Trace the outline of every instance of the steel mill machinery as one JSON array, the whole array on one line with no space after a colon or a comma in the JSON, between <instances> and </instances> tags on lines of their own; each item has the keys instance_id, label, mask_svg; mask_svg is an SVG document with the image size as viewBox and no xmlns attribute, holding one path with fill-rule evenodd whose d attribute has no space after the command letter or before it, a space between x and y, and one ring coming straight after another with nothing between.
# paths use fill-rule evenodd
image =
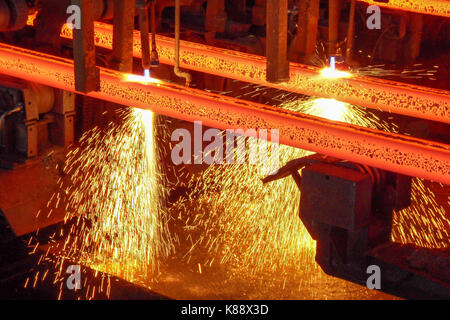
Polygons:
<instances>
[{"instance_id":1,"label":"steel mill machinery","mask_svg":"<svg viewBox=\"0 0 450 320\"><path fill-rule=\"evenodd\" d=\"M255 175L250 183L269 190L277 183L295 182L300 191L299 220L314 240L315 261L326 274L359 284L366 291L369 266L378 266L382 272L380 290L402 298L450 298L450 94L449 90L450 34L450 0L69 0L0 0L0 277L1 297L25 298L35 294L51 298L75 298L77 293L52 293L54 285L40 286L35 273L43 259L36 252L53 254L50 245L59 241L68 252L62 229L74 231L73 222L96 226L99 221L75 215L68 218L66 201L78 197L70 194L75 188L61 186L69 178L68 159L94 140L109 145L108 127L123 123L129 108L152 111L158 120L165 123L163 132L155 125L153 134L158 137L182 127L195 136L194 121L201 121L205 129L242 130L260 135L260 130L277 129L280 144L313 153L284 161L277 172L262 178ZM163 205L169 207L178 201L192 197L192 189L205 183L199 177L209 166L186 163L176 166L170 158L171 143L165 143L158 167L165 172ZM118 290L112 295L106 290L95 297L119 298L126 296L157 298L161 296L128 284L117 276ZM426 226L399 240L395 229L407 230L409 222L394 216L403 209L415 213L411 219ZM324 101L318 114L298 107L284 107L287 101ZM419 202L414 180L434 195L435 202ZM335 102L363 113L336 116ZM103 235L105 244L122 240L117 234ZM294 199L298 191L277 195L276 199ZM91 166L84 174L89 184L96 171ZM439 206L441 214L430 218L430 206ZM87 197L77 203L84 208L92 208ZM115 161L113 150L105 163L105 168ZM82 159L86 163L99 160L94 155ZM94 293L82 288L85 298L94 297ZM89 272L96 275L95 263L91 261ZM113 201L127 202L127 193ZM214 182L208 181L208 187L215 192ZM376 120L368 126L368 114ZM249 196L246 201L265 201ZM114 187L99 183L105 190ZM171 298L170 292L158 292Z\"/></svg>"}]
</instances>

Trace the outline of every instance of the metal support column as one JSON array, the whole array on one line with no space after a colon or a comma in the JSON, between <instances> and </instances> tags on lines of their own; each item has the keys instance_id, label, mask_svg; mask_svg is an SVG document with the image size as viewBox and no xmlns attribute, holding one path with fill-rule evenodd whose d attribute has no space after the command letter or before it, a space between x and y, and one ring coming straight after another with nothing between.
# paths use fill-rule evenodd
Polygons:
<instances>
[{"instance_id":1,"label":"metal support column","mask_svg":"<svg viewBox=\"0 0 450 320\"><path fill-rule=\"evenodd\" d=\"M267 0L267 14L266 19L267 33L266 46L267 68L267 81L272 82L283 82L289 80L289 63L287 55L287 34L288 26L287 28L288 12L288 0Z\"/></svg>"}]
</instances>

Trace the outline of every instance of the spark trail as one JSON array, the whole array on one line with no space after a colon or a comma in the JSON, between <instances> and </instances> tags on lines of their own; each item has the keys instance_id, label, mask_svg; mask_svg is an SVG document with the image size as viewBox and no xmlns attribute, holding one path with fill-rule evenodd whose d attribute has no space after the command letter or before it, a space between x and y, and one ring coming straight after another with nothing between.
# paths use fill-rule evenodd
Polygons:
<instances>
[{"instance_id":1,"label":"spark trail","mask_svg":"<svg viewBox=\"0 0 450 320\"><path fill-rule=\"evenodd\" d=\"M211 266L216 263L232 265L248 274L272 274L279 278L289 274L289 270L301 268L300 272L314 275L317 279L323 276L314 262L315 244L302 224L298 216L300 193L292 178L282 179L263 186L260 180L263 176L261 166L232 164L234 165L213 165L206 170L198 181L191 181L194 191L189 199L179 201L176 207L186 224L186 230L196 230L201 232L197 238L187 235L192 244L186 257L190 262ZM394 220L393 241L415 243L426 247L445 246L450 244L449 229L449 219L445 215L445 208L437 204L434 193L419 179L413 179L412 207L395 213ZM398 126L383 120L367 109L330 99L309 98L301 100L297 99L282 103L281 108L318 116L334 120L392 132L398 132ZM280 164L306 155L310 152L286 146L280 146ZM197 261L200 252L206 250L209 254L205 261ZM241 137L239 139L256 140L258 144L265 145L269 142ZM310 283L314 283L314 279L309 279Z\"/></svg>"},{"instance_id":2,"label":"spark trail","mask_svg":"<svg viewBox=\"0 0 450 320\"><path fill-rule=\"evenodd\" d=\"M104 129L97 127L84 134L78 146L68 153L64 170L67 178L60 182L61 193L55 198L65 198L66 207L65 226L61 229L60 234L64 240L51 243L47 252L41 261L50 260L55 267L55 282L64 275L63 263L68 260L88 266L93 269L120 277L128 281L140 283L153 277L159 272L159 263L173 251L172 239L167 228L168 219L162 205L162 200L165 190L161 185L162 176L158 160L158 153L155 149L153 112L137 109L131 109L127 111L120 110L121 123L112 122Z\"/></svg>"}]
</instances>

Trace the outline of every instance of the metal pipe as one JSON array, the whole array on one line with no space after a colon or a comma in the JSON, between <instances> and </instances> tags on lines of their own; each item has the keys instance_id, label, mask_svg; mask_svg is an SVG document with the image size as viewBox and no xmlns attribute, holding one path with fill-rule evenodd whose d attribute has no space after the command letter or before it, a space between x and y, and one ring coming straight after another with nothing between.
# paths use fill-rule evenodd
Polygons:
<instances>
[{"instance_id":1,"label":"metal pipe","mask_svg":"<svg viewBox=\"0 0 450 320\"><path fill-rule=\"evenodd\" d=\"M329 12L328 35L329 35L328 42L328 53L330 57L336 55L338 42L339 30L340 6L340 0L329 0Z\"/></svg>"},{"instance_id":2,"label":"metal pipe","mask_svg":"<svg viewBox=\"0 0 450 320\"><path fill-rule=\"evenodd\" d=\"M159 58L157 50L156 35L156 1L151 2L151 31L152 41L151 62L151 66L155 66L159 65Z\"/></svg>"},{"instance_id":3,"label":"metal pipe","mask_svg":"<svg viewBox=\"0 0 450 320\"><path fill-rule=\"evenodd\" d=\"M204 125L221 129L279 129L280 143L347 160L403 174L432 180L450 185L450 146L409 137L341 123L265 105L240 100L177 85L159 82L155 83L139 83L126 81L126 74L116 71L101 68L101 89L85 95L123 105L152 110L157 113L188 121L202 121ZM73 61L0 43L0 73L33 81L64 90L75 91Z\"/></svg>"},{"instance_id":4,"label":"metal pipe","mask_svg":"<svg viewBox=\"0 0 450 320\"><path fill-rule=\"evenodd\" d=\"M7 117L22 110L23 108L23 106L17 106L17 107L11 110L6 111L1 114L0 117L0 131L1 131L3 124L6 118Z\"/></svg>"},{"instance_id":5,"label":"metal pipe","mask_svg":"<svg viewBox=\"0 0 450 320\"><path fill-rule=\"evenodd\" d=\"M266 61L265 57L184 41L181 41L179 54L183 56L181 66L188 69L284 90L308 95L335 99L352 104L408 116L446 123L450 123L450 95L448 91L385 80L354 75L350 78L340 79L324 79L320 75L320 68L290 62L290 81L280 83L266 82ZM161 63L174 65L175 56L174 39L157 35L156 39ZM96 46L112 49L112 25L96 22ZM134 32L133 55L138 58L141 54L140 35L138 31ZM64 26L61 36L70 39L72 38L72 30Z\"/></svg>"},{"instance_id":6,"label":"metal pipe","mask_svg":"<svg viewBox=\"0 0 450 320\"><path fill-rule=\"evenodd\" d=\"M190 74L186 72L182 72L179 68L180 58L180 25L181 15L180 0L176 0L175 7L175 60L174 73L179 77L185 78L186 82L186 86L189 86L191 81L191 76Z\"/></svg>"},{"instance_id":7,"label":"metal pipe","mask_svg":"<svg viewBox=\"0 0 450 320\"><path fill-rule=\"evenodd\" d=\"M5 133L3 133L2 128L4 124L6 117L7 117L22 110L24 106L20 105L14 108L14 109L3 112L0 116L0 135L1 140L0 141L3 142ZM0 142L0 146L4 146L1 144Z\"/></svg>"},{"instance_id":8,"label":"metal pipe","mask_svg":"<svg viewBox=\"0 0 450 320\"><path fill-rule=\"evenodd\" d=\"M356 5L356 0L351 0L348 30L347 37L347 41L345 59L347 63L351 62L353 50L354 36L354 25L355 21L354 21Z\"/></svg>"},{"instance_id":9,"label":"metal pipe","mask_svg":"<svg viewBox=\"0 0 450 320\"><path fill-rule=\"evenodd\" d=\"M141 43L142 55L141 60L142 66L144 70L149 70L151 65L150 51L149 32L149 28L148 9L147 5L146 0L138 0L136 4L138 9L139 15L139 26L141 38Z\"/></svg>"}]
</instances>

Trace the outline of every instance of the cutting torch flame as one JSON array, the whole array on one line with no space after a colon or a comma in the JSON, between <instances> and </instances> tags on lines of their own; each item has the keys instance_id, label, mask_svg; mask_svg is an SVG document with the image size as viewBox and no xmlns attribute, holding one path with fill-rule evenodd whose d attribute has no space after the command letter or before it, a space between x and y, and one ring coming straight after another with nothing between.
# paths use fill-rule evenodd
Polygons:
<instances>
[{"instance_id":1,"label":"cutting torch flame","mask_svg":"<svg viewBox=\"0 0 450 320\"><path fill-rule=\"evenodd\" d=\"M145 80L150 81L151 79L150 75L150 71L149 69L145 69L144 72L144 76Z\"/></svg>"},{"instance_id":2,"label":"cutting torch flame","mask_svg":"<svg viewBox=\"0 0 450 320\"><path fill-rule=\"evenodd\" d=\"M322 77L330 79L347 78L351 76L351 74L347 72L341 71L336 69L336 62L335 57L331 57L330 60L330 66L331 67L322 69L321 72Z\"/></svg>"},{"instance_id":3,"label":"cutting torch flame","mask_svg":"<svg viewBox=\"0 0 450 320\"><path fill-rule=\"evenodd\" d=\"M144 71L144 75L128 74L125 75L124 80L130 82L135 82L145 84L155 83L157 84L161 83L161 81L150 76L150 71L149 69L145 69Z\"/></svg>"},{"instance_id":4,"label":"cutting torch flame","mask_svg":"<svg viewBox=\"0 0 450 320\"><path fill-rule=\"evenodd\" d=\"M335 57L331 57L330 60L330 68L333 72L334 71L336 70L335 65Z\"/></svg>"}]
</instances>

